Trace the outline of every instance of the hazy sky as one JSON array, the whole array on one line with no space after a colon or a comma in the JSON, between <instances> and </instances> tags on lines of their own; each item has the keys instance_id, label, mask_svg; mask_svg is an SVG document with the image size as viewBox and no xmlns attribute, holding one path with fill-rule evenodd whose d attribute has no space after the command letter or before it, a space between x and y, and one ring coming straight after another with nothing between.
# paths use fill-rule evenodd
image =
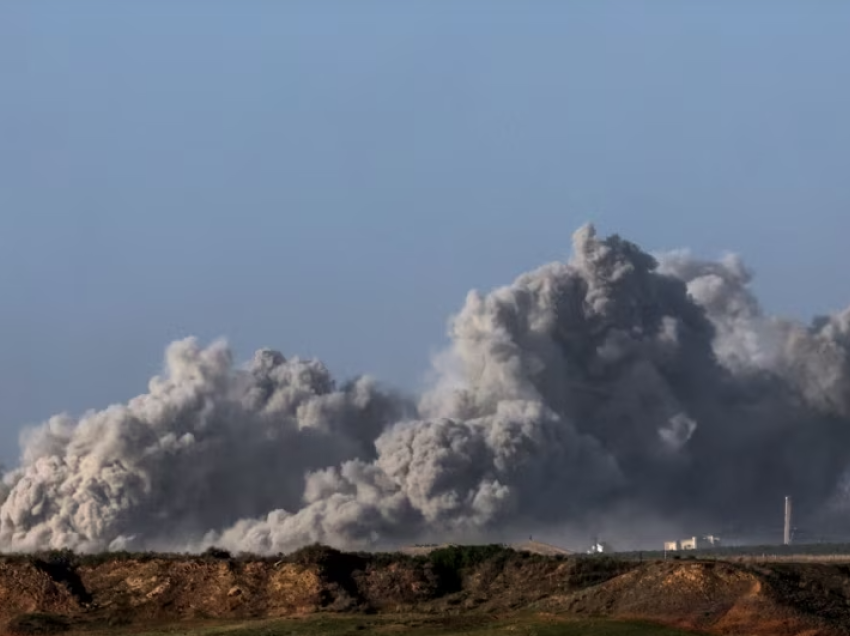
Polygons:
<instances>
[{"instance_id":1,"label":"hazy sky","mask_svg":"<svg viewBox=\"0 0 850 636\"><path fill-rule=\"evenodd\" d=\"M416 388L443 336L447 319L471 288L501 285L528 268L568 255L571 231L588 219L653 249L687 246L708 257L728 249L740 252L757 272L757 287L768 310L804 317L850 304L847 279L850 194L850 2L614 2L257 1L31 2L8 0L0 6L0 461L15 462L19 427L61 411L104 406L144 391L169 341L186 335L228 336L242 359L263 345L324 359L341 377L364 371L404 387Z\"/></svg>"}]
</instances>

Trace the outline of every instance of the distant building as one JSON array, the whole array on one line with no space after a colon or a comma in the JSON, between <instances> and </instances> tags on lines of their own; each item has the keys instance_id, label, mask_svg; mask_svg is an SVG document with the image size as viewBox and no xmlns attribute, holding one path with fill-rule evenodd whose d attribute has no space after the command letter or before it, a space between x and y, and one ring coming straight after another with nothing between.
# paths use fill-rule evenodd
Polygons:
<instances>
[{"instance_id":1,"label":"distant building","mask_svg":"<svg viewBox=\"0 0 850 636\"><path fill-rule=\"evenodd\" d=\"M605 542L595 541L592 545L587 551L588 554L595 554L608 553L613 552L613 548L609 544Z\"/></svg>"},{"instance_id":2,"label":"distant building","mask_svg":"<svg viewBox=\"0 0 850 636\"><path fill-rule=\"evenodd\" d=\"M698 550L701 546L701 542L698 537L695 536L690 538L681 540L680 543L680 550Z\"/></svg>"},{"instance_id":3,"label":"distant building","mask_svg":"<svg viewBox=\"0 0 850 636\"><path fill-rule=\"evenodd\" d=\"M709 535L702 537L694 536L678 541L670 541L664 543L664 551L691 550L697 550L715 547L719 547L720 543L720 538L714 535Z\"/></svg>"}]
</instances>

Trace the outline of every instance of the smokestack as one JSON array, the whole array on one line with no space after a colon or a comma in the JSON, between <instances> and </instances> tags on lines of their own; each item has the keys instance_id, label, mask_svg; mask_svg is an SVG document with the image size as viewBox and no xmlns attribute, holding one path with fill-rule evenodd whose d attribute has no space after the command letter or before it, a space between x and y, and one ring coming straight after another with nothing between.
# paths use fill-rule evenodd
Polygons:
<instances>
[{"instance_id":1,"label":"smokestack","mask_svg":"<svg viewBox=\"0 0 850 636\"><path fill-rule=\"evenodd\" d=\"M790 496L786 496L785 501L784 533L784 545L791 545L791 524L792 504L792 500Z\"/></svg>"}]
</instances>

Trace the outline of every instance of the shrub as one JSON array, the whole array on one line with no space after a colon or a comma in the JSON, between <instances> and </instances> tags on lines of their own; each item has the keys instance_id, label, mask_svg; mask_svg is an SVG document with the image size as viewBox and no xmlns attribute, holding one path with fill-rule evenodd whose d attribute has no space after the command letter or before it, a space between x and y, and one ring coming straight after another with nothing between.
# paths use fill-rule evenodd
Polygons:
<instances>
[{"instance_id":1,"label":"shrub","mask_svg":"<svg viewBox=\"0 0 850 636\"><path fill-rule=\"evenodd\" d=\"M497 560L504 562L509 557L517 554L513 549L497 544L477 546L450 546L436 549L429 553L428 560L436 567L457 571L479 565L485 562Z\"/></svg>"},{"instance_id":2,"label":"shrub","mask_svg":"<svg viewBox=\"0 0 850 636\"><path fill-rule=\"evenodd\" d=\"M380 552L376 553L359 553L356 555L369 562L371 565L377 567L384 567L400 563L417 563L416 557L397 552Z\"/></svg>"},{"instance_id":3,"label":"shrub","mask_svg":"<svg viewBox=\"0 0 850 636\"><path fill-rule=\"evenodd\" d=\"M301 548L291 553L287 557L287 561L302 565L326 565L343 554L340 551L325 545L315 543Z\"/></svg>"},{"instance_id":4,"label":"shrub","mask_svg":"<svg viewBox=\"0 0 850 636\"><path fill-rule=\"evenodd\" d=\"M52 550L30 554L31 561L37 564L46 564L59 567L72 568L78 563L78 556L71 550L66 549L62 550Z\"/></svg>"},{"instance_id":5,"label":"shrub","mask_svg":"<svg viewBox=\"0 0 850 636\"><path fill-rule=\"evenodd\" d=\"M65 617L44 613L30 613L17 616L7 625L7 633L23 636L32 636L46 634L53 634L66 631L71 627L68 621Z\"/></svg>"},{"instance_id":6,"label":"shrub","mask_svg":"<svg viewBox=\"0 0 850 636\"><path fill-rule=\"evenodd\" d=\"M570 583L575 586L586 587L598 584L609 580L634 568L636 564L608 556L585 556L576 558L570 573Z\"/></svg>"},{"instance_id":7,"label":"shrub","mask_svg":"<svg viewBox=\"0 0 850 636\"><path fill-rule=\"evenodd\" d=\"M513 549L497 544L479 546L450 546L434 550L428 554L427 558L439 578L443 594L460 590L462 581L462 574L464 570L486 563L490 563L498 567L503 567L509 558L518 554Z\"/></svg>"},{"instance_id":8,"label":"shrub","mask_svg":"<svg viewBox=\"0 0 850 636\"><path fill-rule=\"evenodd\" d=\"M213 546L211 546L204 551L201 556L206 559L221 560L229 560L233 557L229 551Z\"/></svg>"}]
</instances>

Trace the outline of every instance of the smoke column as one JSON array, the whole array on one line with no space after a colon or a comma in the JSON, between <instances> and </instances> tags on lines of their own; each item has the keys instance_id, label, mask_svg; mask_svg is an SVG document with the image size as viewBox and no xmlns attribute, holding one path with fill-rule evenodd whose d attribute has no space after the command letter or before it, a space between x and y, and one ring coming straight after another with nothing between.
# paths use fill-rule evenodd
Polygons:
<instances>
[{"instance_id":1,"label":"smoke column","mask_svg":"<svg viewBox=\"0 0 850 636\"><path fill-rule=\"evenodd\" d=\"M736 256L716 262L696 260L684 251L653 256L618 236L599 238L591 225L575 232L571 260L547 265L487 294L471 292L450 325L451 346L435 361L436 383L414 402L365 377L338 386L322 363L261 349L246 366L236 366L224 342L203 346L191 338L168 346L162 375L152 379L147 391L128 403L74 417L62 414L23 434L20 466L5 474L0 491L0 551L50 548L199 550L214 544L234 550L276 554L317 540L348 549L431 539L493 538L513 529L586 528L606 519L627 519L635 510L647 519L678 524L772 523L786 494L793 493L801 514L822 512L842 521L850 453L850 310L805 324L764 315L750 288L751 275Z\"/></svg>"}]
</instances>

